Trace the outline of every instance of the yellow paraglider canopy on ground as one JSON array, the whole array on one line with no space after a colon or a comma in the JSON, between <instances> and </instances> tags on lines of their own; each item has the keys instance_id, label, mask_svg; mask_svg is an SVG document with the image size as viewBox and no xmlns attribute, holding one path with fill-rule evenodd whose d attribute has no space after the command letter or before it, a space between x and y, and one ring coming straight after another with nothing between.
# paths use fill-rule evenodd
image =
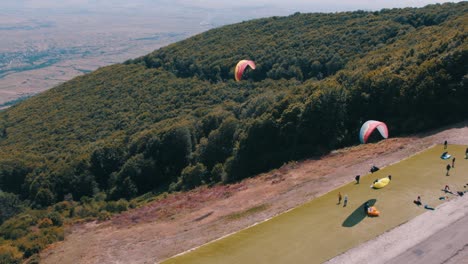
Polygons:
<instances>
[{"instance_id":1,"label":"yellow paraglider canopy on ground","mask_svg":"<svg viewBox=\"0 0 468 264\"><path fill-rule=\"evenodd\" d=\"M387 177L379 179L377 182L376 182L371 185L372 188L379 189L385 187L390 182L390 178Z\"/></svg>"}]
</instances>

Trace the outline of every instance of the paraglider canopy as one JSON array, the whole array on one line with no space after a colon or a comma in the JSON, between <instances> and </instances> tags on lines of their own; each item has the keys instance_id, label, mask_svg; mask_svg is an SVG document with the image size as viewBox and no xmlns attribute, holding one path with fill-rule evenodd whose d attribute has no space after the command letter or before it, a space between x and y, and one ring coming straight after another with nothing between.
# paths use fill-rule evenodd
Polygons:
<instances>
[{"instance_id":1,"label":"paraglider canopy","mask_svg":"<svg viewBox=\"0 0 468 264\"><path fill-rule=\"evenodd\" d=\"M373 120L369 120L364 123L361 127L359 137L362 144L366 143L369 137L376 128L378 129L378 130L384 139L388 138L388 129L385 123L378 121Z\"/></svg>"},{"instance_id":2,"label":"paraglider canopy","mask_svg":"<svg viewBox=\"0 0 468 264\"><path fill-rule=\"evenodd\" d=\"M255 69L256 67L255 63L253 61L249 60L243 60L239 61L235 68L234 75L235 75L235 79L236 81L240 81L242 78L243 73L247 66L248 66L252 69Z\"/></svg>"}]
</instances>

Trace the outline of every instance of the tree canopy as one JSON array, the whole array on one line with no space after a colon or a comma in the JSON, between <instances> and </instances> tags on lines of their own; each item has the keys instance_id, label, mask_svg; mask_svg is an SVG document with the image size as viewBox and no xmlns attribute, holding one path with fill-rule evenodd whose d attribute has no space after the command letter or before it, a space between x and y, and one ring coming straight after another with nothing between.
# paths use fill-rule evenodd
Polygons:
<instances>
[{"instance_id":1,"label":"tree canopy","mask_svg":"<svg viewBox=\"0 0 468 264\"><path fill-rule=\"evenodd\" d=\"M265 18L217 28L157 50L145 56L119 64L101 68L91 73L73 79L46 92L28 99L0 113L0 189L31 201L32 206L41 207L58 202L70 195L76 200L104 191L109 199L131 198L149 191L162 190L185 190L204 184L236 181L279 166L285 162L322 154L338 147L358 144L358 131L363 122L370 119L385 121L394 136L439 126L466 118L467 86L467 2L455 4L431 5L423 8L388 9L372 12L359 11L328 14L294 14L290 16ZM246 71L240 83L234 80L234 66L241 59L250 59L256 62L256 71Z\"/></svg>"}]
</instances>

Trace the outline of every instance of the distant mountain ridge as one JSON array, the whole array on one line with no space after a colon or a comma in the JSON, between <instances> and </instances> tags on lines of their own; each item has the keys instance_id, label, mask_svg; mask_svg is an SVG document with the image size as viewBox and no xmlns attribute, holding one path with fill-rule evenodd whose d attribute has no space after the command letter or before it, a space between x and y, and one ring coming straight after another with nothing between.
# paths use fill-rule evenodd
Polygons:
<instances>
[{"instance_id":1,"label":"distant mountain ridge","mask_svg":"<svg viewBox=\"0 0 468 264\"><path fill-rule=\"evenodd\" d=\"M258 19L215 29L157 50L148 55L124 63L101 68L22 102L0 113L0 189L31 200L34 206L46 206L62 200L70 193L75 200L102 192L110 199L131 198L149 191L186 190L202 184L236 181L279 166L285 162L322 154L335 148L358 143L357 136L360 125L369 118L386 122L393 136L439 126L466 118L467 86L467 38L468 3L462 2L457 4L430 5L424 8L388 9L372 12L357 11L331 14L294 14L290 16ZM253 59L258 69L248 71L240 83L233 80L233 68L240 59Z\"/></svg>"}]
</instances>

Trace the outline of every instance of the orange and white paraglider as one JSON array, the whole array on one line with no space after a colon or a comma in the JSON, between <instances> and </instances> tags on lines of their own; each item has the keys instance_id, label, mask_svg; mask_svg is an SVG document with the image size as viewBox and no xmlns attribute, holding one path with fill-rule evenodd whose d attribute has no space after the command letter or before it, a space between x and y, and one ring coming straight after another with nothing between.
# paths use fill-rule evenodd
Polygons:
<instances>
[{"instance_id":1,"label":"orange and white paraglider","mask_svg":"<svg viewBox=\"0 0 468 264\"><path fill-rule=\"evenodd\" d=\"M369 120L363 124L360 130L359 137L362 144L366 143L369 137L376 128L377 128L380 133L382 137L386 139L389 136L388 129L385 123L378 121L373 120Z\"/></svg>"},{"instance_id":2,"label":"orange and white paraglider","mask_svg":"<svg viewBox=\"0 0 468 264\"><path fill-rule=\"evenodd\" d=\"M243 60L239 61L235 68L234 75L235 75L235 79L236 81L240 81L242 78L244 71L247 67L248 65L251 69L255 69L256 67L255 63L253 61L249 60Z\"/></svg>"}]
</instances>

